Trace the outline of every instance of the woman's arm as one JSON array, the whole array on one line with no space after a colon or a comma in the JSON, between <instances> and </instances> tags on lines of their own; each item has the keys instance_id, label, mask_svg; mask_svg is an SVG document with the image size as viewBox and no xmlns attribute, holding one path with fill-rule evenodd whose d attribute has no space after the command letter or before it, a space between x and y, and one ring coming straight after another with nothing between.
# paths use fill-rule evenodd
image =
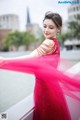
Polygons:
<instances>
[{"instance_id":1,"label":"woman's arm","mask_svg":"<svg viewBox=\"0 0 80 120\"><path fill-rule=\"evenodd\" d=\"M38 67L34 67L36 66L36 62L37 62L39 61L35 58L37 57L37 59L39 55L40 56L46 55L51 51L52 51L54 44L51 40L45 40L40 46L28 55L18 57L12 58L0 58L0 67L1 69L5 69L17 71L21 71L21 72L25 70L25 71L28 70L30 71L35 69L31 69L34 68L36 69Z\"/></svg>"},{"instance_id":2,"label":"woman's arm","mask_svg":"<svg viewBox=\"0 0 80 120\"><path fill-rule=\"evenodd\" d=\"M0 56L0 64L2 60L18 60L27 58L38 57L39 55L36 49L33 51L28 55L19 56L17 57L7 58Z\"/></svg>"},{"instance_id":3,"label":"woman's arm","mask_svg":"<svg viewBox=\"0 0 80 120\"><path fill-rule=\"evenodd\" d=\"M52 53L50 52L54 49L52 49L54 45L53 41L48 39L44 40L44 41L38 48L33 51L28 55L18 56L20 57L9 58L5 58L1 57L0 60L2 59L9 60L17 60L23 59L27 58L25 59L29 58L41 56L47 55L48 53Z\"/></svg>"},{"instance_id":4,"label":"woman's arm","mask_svg":"<svg viewBox=\"0 0 80 120\"><path fill-rule=\"evenodd\" d=\"M12 58L4 58L7 60L15 60L18 59L16 60L22 59L26 59L24 58L28 59L26 58L38 57L39 55L36 49L28 55L25 55Z\"/></svg>"}]
</instances>

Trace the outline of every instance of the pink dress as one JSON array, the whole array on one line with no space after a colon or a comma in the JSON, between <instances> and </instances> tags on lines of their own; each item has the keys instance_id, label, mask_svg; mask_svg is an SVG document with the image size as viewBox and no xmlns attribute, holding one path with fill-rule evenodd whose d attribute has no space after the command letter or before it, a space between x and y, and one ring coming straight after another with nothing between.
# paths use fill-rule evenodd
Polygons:
<instances>
[{"instance_id":1,"label":"pink dress","mask_svg":"<svg viewBox=\"0 0 80 120\"><path fill-rule=\"evenodd\" d=\"M77 76L74 78L68 76L64 74L65 73L57 69L60 59L60 47L58 42L56 38L53 38L54 46L51 46L50 51L48 51L48 53L46 48L49 47L49 46L46 45L47 47L44 47L45 45L43 45L37 48L38 53L40 54L44 53L44 55L39 57L27 58L16 60L18 59L12 60L4 60L0 66L0 70L1 69L11 70L21 72L32 74L36 75L35 76L35 80L34 97L34 101L35 107L34 111L33 120L71 120L70 114L68 108L65 97L64 96L65 94L75 99L80 101L80 98L75 95L74 92L80 92L80 81L77 80ZM78 76L79 79L80 77L80 76ZM47 53L46 55L46 51Z\"/></svg>"}]
</instances>

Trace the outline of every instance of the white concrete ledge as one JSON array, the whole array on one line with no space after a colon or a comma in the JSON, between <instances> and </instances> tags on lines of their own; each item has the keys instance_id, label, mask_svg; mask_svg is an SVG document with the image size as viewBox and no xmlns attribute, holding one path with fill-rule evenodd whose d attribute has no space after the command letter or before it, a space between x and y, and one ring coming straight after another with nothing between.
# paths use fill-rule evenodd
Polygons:
<instances>
[{"instance_id":1,"label":"white concrete ledge","mask_svg":"<svg viewBox=\"0 0 80 120\"><path fill-rule=\"evenodd\" d=\"M25 117L28 117L28 119L26 119L26 120L30 120L33 116L31 116L32 114L31 114L33 110L34 107L34 103L33 103L33 94L31 94L30 96L27 97L28 97L22 100L23 100L13 106L9 109L6 112L8 116L8 120L25 120ZM30 118L30 119L29 118Z\"/></svg>"}]
</instances>

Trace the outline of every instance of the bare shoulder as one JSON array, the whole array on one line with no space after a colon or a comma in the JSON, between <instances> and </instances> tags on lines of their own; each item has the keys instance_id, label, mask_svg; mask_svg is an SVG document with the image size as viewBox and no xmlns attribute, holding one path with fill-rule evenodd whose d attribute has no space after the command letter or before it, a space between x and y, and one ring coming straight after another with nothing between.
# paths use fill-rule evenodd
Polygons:
<instances>
[{"instance_id":1,"label":"bare shoulder","mask_svg":"<svg viewBox=\"0 0 80 120\"><path fill-rule=\"evenodd\" d=\"M55 44L53 40L49 39L45 39L43 43L47 45L55 46L53 45Z\"/></svg>"}]
</instances>

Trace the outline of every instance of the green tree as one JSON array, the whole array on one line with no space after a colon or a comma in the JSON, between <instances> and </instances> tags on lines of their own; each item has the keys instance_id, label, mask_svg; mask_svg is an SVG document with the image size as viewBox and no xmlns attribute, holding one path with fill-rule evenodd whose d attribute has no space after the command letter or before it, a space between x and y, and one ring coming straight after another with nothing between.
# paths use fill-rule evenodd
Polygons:
<instances>
[{"instance_id":1,"label":"green tree","mask_svg":"<svg viewBox=\"0 0 80 120\"><path fill-rule=\"evenodd\" d=\"M13 42L12 43L17 47L18 47L23 44L23 36L21 32L17 31L16 30L13 34Z\"/></svg>"},{"instance_id":2,"label":"green tree","mask_svg":"<svg viewBox=\"0 0 80 120\"><path fill-rule=\"evenodd\" d=\"M26 45L27 51L28 49L30 44L36 41L36 37L32 34L29 32L23 32L23 44Z\"/></svg>"},{"instance_id":3,"label":"green tree","mask_svg":"<svg viewBox=\"0 0 80 120\"><path fill-rule=\"evenodd\" d=\"M17 48L19 45L23 44L22 34L18 31L14 31L16 32L9 32L8 36L7 37L5 42L4 49L8 49L9 47L9 46L13 45Z\"/></svg>"},{"instance_id":4,"label":"green tree","mask_svg":"<svg viewBox=\"0 0 80 120\"><path fill-rule=\"evenodd\" d=\"M68 32L59 34L58 33L57 38L58 38L61 45L63 45L63 44L66 39L70 39L71 40L76 39L80 40L80 16L79 16L74 20L76 21L72 21L68 22Z\"/></svg>"},{"instance_id":5,"label":"green tree","mask_svg":"<svg viewBox=\"0 0 80 120\"><path fill-rule=\"evenodd\" d=\"M76 38L76 39L80 39L80 16L77 16L75 19L75 21L72 21L68 22L69 35L68 37L71 39Z\"/></svg>"},{"instance_id":6,"label":"green tree","mask_svg":"<svg viewBox=\"0 0 80 120\"><path fill-rule=\"evenodd\" d=\"M9 46L12 45L13 45L13 32L9 32L5 41L4 46L4 50L8 50Z\"/></svg>"},{"instance_id":7,"label":"green tree","mask_svg":"<svg viewBox=\"0 0 80 120\"><path fill-rule=\"evenodd\" d=\"M69 34L67 33L62 33L64 34L60 33L62 34L57 34L57 37L61 46L63 46L64 41L67 39Z\"/></svg>"},{"instance_id":8,"label":"green tree","mask_svg":"<svg viewBox=\"0 0 80 120\"><path fill-rule=\"evenodd\" d=\"M29 45L36 40L35 36L32 34L28 32L24 32L14 31L15 32L10 32L7 37L5 43L4 49L8 49L10 45L14 45L17 49L20 45L26 45L27 50L29 46Z\"/></svg>"}]
</instances>

